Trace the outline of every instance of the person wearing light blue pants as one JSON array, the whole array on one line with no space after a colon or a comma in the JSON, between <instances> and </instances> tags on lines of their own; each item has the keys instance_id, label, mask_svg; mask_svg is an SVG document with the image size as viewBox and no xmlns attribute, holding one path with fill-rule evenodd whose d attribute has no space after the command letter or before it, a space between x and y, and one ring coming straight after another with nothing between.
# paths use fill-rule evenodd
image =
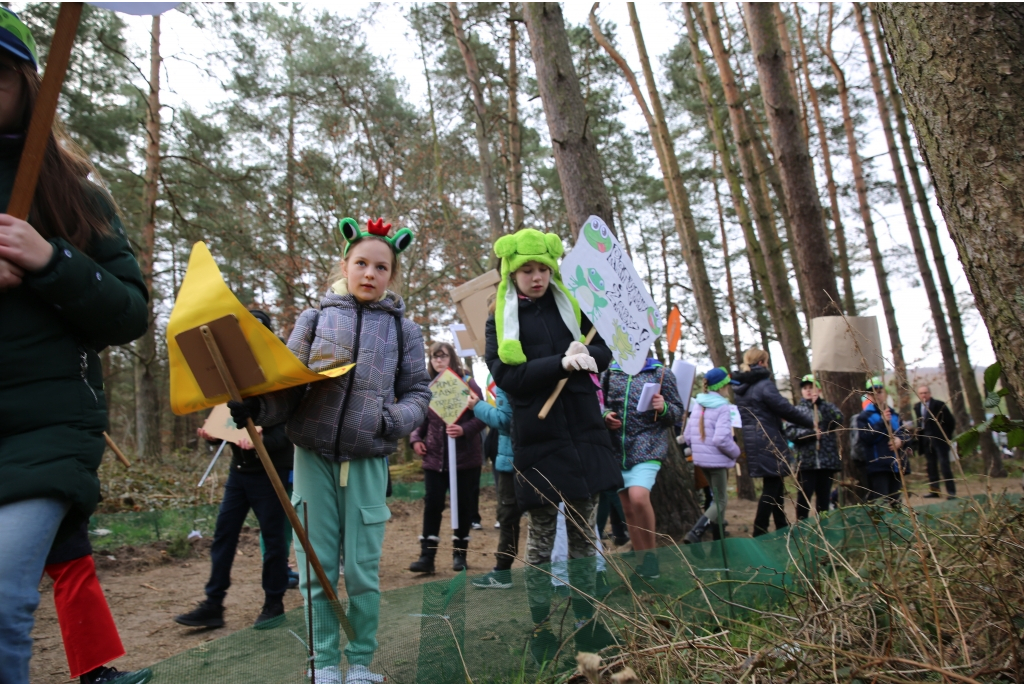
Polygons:
<instances>
[{"instance_id":1,"label":"person wearing light blue pants","mask_svg":"<svg viewBox=\"0 0 1024 685\"><path fill-rule=\"evenodd\" d=\"M45 562L60 525L70 506L69 502L54 498L36 498L23 500L0 506L0 548L6 552L0 556L0 683L29 683L29 664L33 644L31 633L34 623L34 613L40 601L38 588L44 569Z\"/></svg>"},{"instance_id":2,"label":"person wearing light blue pants","mask_svg":"<svg viewBox=\"0 0 1024 685\"><path fill-rule=\"evenodd\" d=\"M331 585L337 587L339 579L339 555L329 550L343 550L345 558L345 590L349 602L348 617L356 637L345 646L345 655L349 664L369 666L376 651L380 596L378 571L385 530L385 522L390 519L390 511L385 503L388 470L386 458L369 458L340 463L330 462L303 448L296 448L293 503L301 518L308 511L309 537ZM306 598L311 580L314 612L314 648L317 670L339 664L339 623L315 574L312 579L307 576L306 553L297 545L296 554L299 570L301 595Z\"/></svg>"}]
</instances>

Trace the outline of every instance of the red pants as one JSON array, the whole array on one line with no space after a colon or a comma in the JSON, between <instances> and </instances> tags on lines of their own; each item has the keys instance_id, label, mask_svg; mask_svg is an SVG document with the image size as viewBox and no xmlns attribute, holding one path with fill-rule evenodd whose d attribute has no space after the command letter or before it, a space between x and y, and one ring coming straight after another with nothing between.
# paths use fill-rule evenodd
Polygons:
<instances>
[{"instance_id":1,"label":"red pants","mask_svg":"<svg viewBox=\"0 0 1024 685\"><path fill-rule=\"evenodd\" d=\"M55 605L71 677L75 679L126 654L100 584L96 575L94 562L91 554L70 561L45 566L45 572L54 580L53 591Z\"/></svg>"}]
</instances>

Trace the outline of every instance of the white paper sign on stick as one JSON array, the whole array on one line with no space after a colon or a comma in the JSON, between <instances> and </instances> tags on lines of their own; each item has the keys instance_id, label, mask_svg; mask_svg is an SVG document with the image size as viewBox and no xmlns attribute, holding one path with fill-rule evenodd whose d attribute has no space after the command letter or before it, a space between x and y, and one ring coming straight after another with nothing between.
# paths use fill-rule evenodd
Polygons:
<instances>
[{"instance_id":1,"label":"white paper sign on stick","mask_svg":"<svg viewBox=\"0 0 1024 685\"><path fill-rule=\"evenodd\" d=\"M677 388L685 410L690 407L691 394L697 370L696 366L682 359L677 359L672 366L672 370L677 382Z\"/></svg>"},{"instance_id":2,"label":"white paper sign on stick","mask_svg":"<svg viewBox=\"0 0 1024 685\"><path fill-rule=\"evenodd\" d=\"M582 313L589 318L611 350L620 367L629 375L636 375L644 366L650 346L663 331L663 324L655 304L629 258L605 223L599 217L591 216L580 230L575 246L561 264L561 273L565 284L579 302Z\"/></svg>"}]
</instances>

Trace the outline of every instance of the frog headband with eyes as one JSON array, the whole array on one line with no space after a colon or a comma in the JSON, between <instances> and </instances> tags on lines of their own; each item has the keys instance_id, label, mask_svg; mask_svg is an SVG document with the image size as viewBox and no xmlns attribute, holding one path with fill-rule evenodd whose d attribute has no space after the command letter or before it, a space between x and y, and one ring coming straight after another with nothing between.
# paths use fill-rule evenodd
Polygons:
<instances>
[{"instance_id":1,"label":"frog headband with eyes","mask_svg":"<svg viewBox=\"0 0 1024 685\"><path fill-rule=\"evenodd\" d=\"M411 245L415 234L409 229L404 227L399 229L392 238L388 236L392 224L384 224L383 219L379 218L376 222L367 220L367 231L360 231L357 223L354 219L347 217L340 220L339 225L339 230L346 242L343 254L345 256L353 245L364 238L372 236L383 239L396 255L400 254Z\"/></svg>"}]
</instances>

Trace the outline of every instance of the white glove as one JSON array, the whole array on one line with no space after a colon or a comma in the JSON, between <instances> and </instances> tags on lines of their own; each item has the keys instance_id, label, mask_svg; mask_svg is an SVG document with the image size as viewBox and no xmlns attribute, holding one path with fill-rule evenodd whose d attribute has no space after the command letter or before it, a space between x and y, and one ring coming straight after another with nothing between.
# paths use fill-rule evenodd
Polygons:
<instances>
[{"instance_id":1,"label":"white glove","mask_svg":"<svg viewBox=\"0 0 1024 685\"><path fill-rule=\"evenodd\" d=\"M565 356L562 361L562 365L565 370L570 372L575 370L586 371L593 373L597 373L597 367L594 358L588 354L575 354Z\"/></svg>"},{"instance_id":2,"label":"white glove","mask_svg":"<svg viewBox=\"0 0 1024 685\"><path fill-rule=\"evenodd\" d=\"M586 346L582 343L574 340L570 345L565 355L568 356L579 354L585 354L589 355L589 351Z\"/></svg>"}]
</instances>

